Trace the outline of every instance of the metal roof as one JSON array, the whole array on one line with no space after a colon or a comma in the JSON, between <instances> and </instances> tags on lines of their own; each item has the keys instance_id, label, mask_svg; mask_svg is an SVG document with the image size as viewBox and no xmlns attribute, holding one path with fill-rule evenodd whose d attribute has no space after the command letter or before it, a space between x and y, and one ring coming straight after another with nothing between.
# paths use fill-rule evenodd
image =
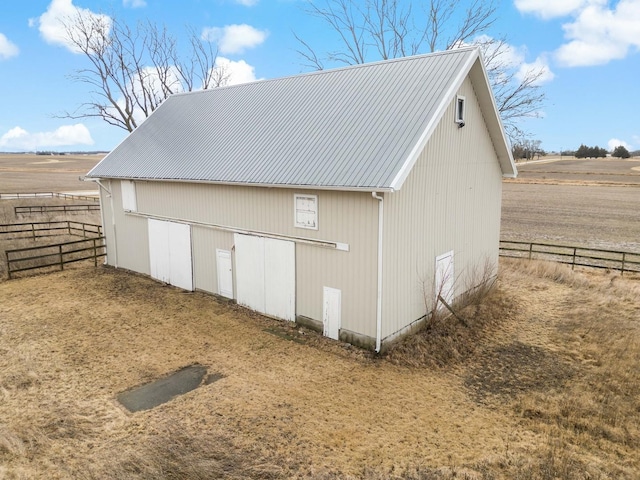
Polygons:
<instances>
[{"instance_id":1,"label":"metal roof","mask_svg":"<svg viewBox=\"0 0 640 480\"><path fill-rule=\"evenodd\" d=\"M360 65L171 96L117 147L89 172L88 177L186 181L253 185L343 189L398 190L419 153L418 146L423 145L475 62L481 62L478 49L462 49ZM506 147L502 127L497 117L498 130ZM512 161L507 147L508 163Z\"/></svg>"}]
</instances>

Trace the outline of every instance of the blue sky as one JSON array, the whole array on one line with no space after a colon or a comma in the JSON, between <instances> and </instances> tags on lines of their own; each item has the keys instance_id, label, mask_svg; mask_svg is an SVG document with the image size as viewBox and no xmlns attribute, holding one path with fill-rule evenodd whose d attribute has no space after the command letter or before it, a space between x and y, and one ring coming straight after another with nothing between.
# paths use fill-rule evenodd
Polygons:
<instances>
[{"instance_id":1,"label":"blue sky","mask_svg":"<svg viewBox=\"0 0 640 480\"><path fill-rule=\"evenodd\" d=\"M89 14L105 14L133 25L140 20L147 20L166 27L179 38L189 25L201 36L215 44L231 75L231 83L292 75L310 70L296 51L300 47L293 35L294 31L312 45L329 47L336 44L335 36L317 19L305 13L302 0L85 0L5 0L0 8L0 151L49 150L111 150L125 137L126 132L97 119L55 118L65 111L72 111L89 98L88 86L70 81L69 75L87 66L86 59L68 48L61 36L60 20L78 8ZM577 148L581 143L612 148L620 144L640 150L640 80L640 0L502 0L498 7L497 21L486 34L493 37L506 37L511 47L510 56L516 71L531 65L546 69L542 85L548 99L540 112L541 118L526 120L521 126L548 151Z\"/></svg>"}]
</instances>

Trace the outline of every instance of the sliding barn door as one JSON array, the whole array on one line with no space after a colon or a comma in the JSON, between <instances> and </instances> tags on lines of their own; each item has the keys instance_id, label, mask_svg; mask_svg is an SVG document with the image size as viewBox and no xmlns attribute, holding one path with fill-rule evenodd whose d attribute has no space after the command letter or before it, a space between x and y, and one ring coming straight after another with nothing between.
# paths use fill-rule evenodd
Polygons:
<instances>
[{"instance_id":1,"label":"sliding barn door","mask_svg":"<svg viewBox=\"0 0 640 480\"><path fill-rule=\"evenodd\" d=\"M290 321L295 321L295 246L293 242L240 234L235 234L236 276L237 298L238 303L265 314Z\"/></svg>"},{"instance_id":2,"label":"sliding barn door","mask_svg":"<svg viewBox=\"0 0 640 480\"><path fill-rule=\"evenodd\" d=\"M193 280L191 238L191 227L186 224L149 219L148 223L149 241L150 273L153 278L186 290L193 290Z\"/></svg>"}]
</instances>

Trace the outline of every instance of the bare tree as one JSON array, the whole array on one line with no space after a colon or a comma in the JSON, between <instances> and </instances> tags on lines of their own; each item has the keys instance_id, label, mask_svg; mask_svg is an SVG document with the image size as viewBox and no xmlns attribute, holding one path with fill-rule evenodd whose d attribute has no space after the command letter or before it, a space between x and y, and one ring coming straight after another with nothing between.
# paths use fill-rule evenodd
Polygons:
<instances>
[{"instance_id":1,"label":"bare tree","mask_svg":"<svg viewBox=\"0 0 640 480\"><path fill-rule=\"evenodd\" d=\"M300 45L298 51L306 67L324 70L326 63L358 64L376 60L383 60L439 50L447 50L474 44L479 46L483 52L487 71L501 116L510 139L522 134L517 125L519 119L536 116L545 98L539 83L545 72L544 68L533 68L521 73L510 60L510 48L504 39L495 39L482 35L494 25L496 17L496 4L491 0L430 0L426 2L415 2L411 0L329 0L319 3L308 0L307 12L320 20L336 34L339 47L321 54L306 40L294 33Z\"/></svg>"},{"instance_id":2,"label":"bare tree","mask_svg":"<svg viewBox=\"0 0 640 480\"><path fill-rule=\"evenodd\" d=\"M172 93L219 87L227 83L228 75L222 67L216 66L217 53L210 43L201 40L193 30L189 30L189 55L181 56L176 39L167 30L150 23L138 23L134 29L117 19L101 15L85 15L80 11L63 21L66 36L73 49L87 58L89 65L70 76L74 80L92 86L92 99L80 106L75 112L62 114L66 118L98 117L112 125L131 131L137 127L140 121L147 117Z\"/></svg>"}]
</instances>

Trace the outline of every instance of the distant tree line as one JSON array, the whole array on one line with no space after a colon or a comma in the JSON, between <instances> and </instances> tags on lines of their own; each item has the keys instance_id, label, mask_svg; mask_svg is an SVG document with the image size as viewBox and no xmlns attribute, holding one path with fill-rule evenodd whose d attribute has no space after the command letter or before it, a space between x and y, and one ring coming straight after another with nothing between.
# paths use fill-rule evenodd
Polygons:
<instances>
[{"instance_id":1,"label":"distant tree line","mask_svg":"<svg viewBox=\"0 0 640 480\"><path fill-rule=\"evenodd\" d=\"M602 158L606 157L609 152L605 149L597 146L591 147L581 144L579 148L575 152L574 156L577 158Z\"/></svg>"},{"instance_id":2,"label":"distant tree line","mask_svg":"<svg viewBox=\"0 0 640 480\"><path fill-rule=\"evenodd\" d=\"M546 155L546 153L541 147L541 140L521 139L514 143L512 147L512 154L514 159L517 160L523 159L526 160L531 160L535 158Z\"/></svg>"}]
</instances>

